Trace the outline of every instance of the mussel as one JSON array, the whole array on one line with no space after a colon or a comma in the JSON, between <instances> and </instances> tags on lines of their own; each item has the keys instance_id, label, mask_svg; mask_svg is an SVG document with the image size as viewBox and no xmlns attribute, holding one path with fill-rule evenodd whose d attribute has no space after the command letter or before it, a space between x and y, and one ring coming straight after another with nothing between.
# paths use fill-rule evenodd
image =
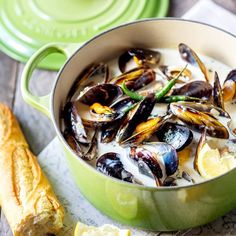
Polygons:
<instances>
[{"instance_id":1,"label":"mussel","mask_svg":"<svg viewBox=\"0 0 236 236\"><path fill-rule=\"evenodd\" d=\"M177 103L191 108L192 108L198 111L206 113L211 116L212 116L217 119L219 119L219 117L224 118L226 118L228 122L231 118L229 114L229 113L222 109L211 104L207 103L201 103L189 101L181 101Z\"/></svg>"},{"instance_id":2,"label":"mussel","mask_svg":"<svg viewBox=\"0 0 236 236\"><path fill-rule=\"evenodd\" d=\"M132 48L122 54L119 58L118 62L119 68L121 72L125 72L127 67L127 65L132 59L135 63L137 67L138 66L150 64L158 64L160 60L161 56L160 52L156 51L138 48Z\"/></svg>"},{"instance_id":3,"label":"mussel","mask_svg":"<svg viewBox=\"0 0 236 236\"><path fill-rule=\"evenodd\" d=\"M105 83L108 81L109 73L108 65L103 63L98 63L100 64L93 64L87 67L78 77L75 81L69 93L68 97L70 101L77 100L77 99L79 96L81 91L87 87L91 87L97 84L100 84Z\"/></svg>"},{"instance_id":4,"label":"mussel","mask_svg":"<svg viewBox=\"0 0 236 236\"><path fill-rule=\"evenodd\" d=\"M199 98L203 99L208 100L211 98L212 94L212 87L208 82L202 81L194 81L187 83L182 86L178 88L173 89L172 95L183 95L191 97Z\"/></svg>"},{"instance_id":5,"label":"mussel","mask_svg":"<svg viewBox=\"0 0 236 236\"><path fill-rule=\"evenodd\" d=\"M169 66L162 65L164 66L160 66L159 68L162 72L167 78L169 80L177 76L183 69L183 67ZM177 82L181 83L185 83L192 79L192 72L188 69L186 68L182 73Z\"/></svg>"},{"instance_id":6,"label":"mussel","mask_svg":"<svg viewBox=\"0 0 236 236\"><path fill-rule=\"evenodd\" d=\"M76 154L77 156L82 158L83 155L82 152L81 148L79 144L74 137L72 133L71 134L69 130L65 130L63 135L68 144Z\"/></svg>"},{"instance_id":7,"label":"mussel","mask_svg":"<svg viewBox=\"0 0 236 236\"><path fill-rule=\"evenodd\" d=\"M138 67L124 73L114 78L110 81L108 82L115 84L120 85L124 82L128 89L135 91L141 88L155 80L155 72L151 69L147 67Z\"/></svg>"},{"instance_id":8,"label":"mussel","mask_svg":"<svg viewBox=\"0 0 236 236\"><path fill-rule=\"evenodd\" d=\"M157 137L158 137L159 141L168 143L169 144L173 146L176 150L176 151L180 151L182 150L190 144L193 138L193 134L191 130L186 127L186 126L170 122L166 122L156 133Z\"/></svg>"},{"instance_id":9,"label":"mussel","mask_svg":"<svg viewBox=\"0 0 236 236\"><path fill-rule=\"evenodd\" d=\"M84 90L85 91L82 91L80 96L78 100L82 103L90 106L95 103L99 103L102 105L108 106L113 103L112 102L123 94L122 90L119 86L112 84L100 84Z\"/></svg>"},{"instance_id":10,"label":"mussel","mask_svg":"<svg viewBox=\"0 0 236 236\"><path fill-rule=\"evenodd\" d=\"M175 178L171 176L167 176L164 180L163 182L163 186L167 186L165 187L170 186L177 186L176 182L176 178Z\"/></svg>"},{"instance_id":11,"label":"mussel","mask_svg":"<svg viewBox=\"0 0 236 236\"><path fill-rule=\"evenodd\" d=\"M207 133L210 136L219 138L228 139L229 135L228 131L224 125L214 117L214 115L209 112L205 112L204 109L196 109L197 107L201 108L203 104L197 104L189 102L178 102L174 103L170 103L170 109L173 114L177 116L177 117L191 128L193 128L195 131L202 132L205 128ZM212 108L212 105L208 107ZM217 107L215 110L217 111Z\"/></svg>"},{"instance_id":12,"label":"mussel","mask_svg":"<svg viewBox=\"0 0 236 236\"><path fill-rule=\"evenodd\" d=\"M179 52L181 56L182 59L189 63L193 65L197 65L200 69L204 75L205 78L207 83L209 83L209 79L208 72L205 66L196 53L190 47L183 43L180 43L178 47L179 48Z\"/></svg>"},{"instance_id":13,"label":"mussel","mask_svg":"<svg viewBox=\"0 0 236 236\"><path fill-rule=\"evenodd\" d=\"M231 71L230 72L227 76L227 77L224 82L223 87L223 97L225 101L230 101L235 98L236 94L236 69L235 69Z\"/></svg>"},{"instance_id":14,"label":"mussel","mask_svg":"<svg viewBox=\"0 0 236 236\"><path fill-rule=\"evenodd\" d=\"M152 117L148 119L149 120L143 122L138 125L133 133L133 135L122 142L122 144L136 144L136 145L141 143L144 141L148 140L152 135L154 133L159 129L164 122L170 118L170 115L163 117Z\"/></svg>"},{"instance_id":15,"label":"mussel","mask_svg":"<svg viewBox=\"0 0 236 236\"><path fill-rule=\"evenodd\" d=\"M108 152L110 153L106 153L99 157L96 164L96 169L102 173L106 175L111 176L118 179L128 182L134 183L138 183L137 182L132 174L126 170L125 170L123 165L120 159L120 154L113 152Z\"/></svg>"},{"instance_id":16,"label":"mussel","mask_svg":"<svg viewBox=\"0 0 236 236\"><path fill-rule=\"evenodd\" d=\"M198 158L200 154L201 149L202 151L203 146L206 142L206 129L202 129L204 130L202 132L199 140L198 143L195 156L194 161L194 169L199 172L198 165Z\"/></svg>"},{"instance_id":17,"label":"mussel","mask_svg":"<svg viewBox=\"0 0 236 236\"><path fill-rule=\"evenodd\" d=\"M96 158L97 154L98 143L97 142L97 131L91 133L94 133L90 135L89 136L87 140L89 142L85 143L78 142L73 133L72 133L67 129L66 128L63 135L65 139L69 145L76 154L79 157L85 160L90 161Z\"/></svg>"},{"instance_id":18,"label":"mussel","mask_svg":"<svg viewBox=\"0 0 236 236\"><path fill-rule=\"evenodd\" d=\"M101 140L101 143L108 143L113 141L116 136L117 133L120 127L123 120L124 119L119 119L121 120L117 120L115 123L109 124L108 124L102 127L100 142Z\"/></svg>"},{"instance_id":19,"label":"mussel","mask_svg":"<svg viewBox=\"0 0 236 236\"><path fill-rule=\"evenodd\" d=\"M100 127L108 123L116 120L120 118L116 112L109 108L110 104L116 100L116 99L122 95L122 91L120 87L116 85L110 84L101 84L88 89L81 94L78 100L73 103L75 109L81 118L85 126L90 127Z\"/></svg>"},{"instance_id":20,"label":"mussel","mask_svg":"<svg viewBox=\"0 0 236 236\"><path fill-rule=\"evenodd\" d=\"M214 105L220 108L224 109L224 105L223 92L221 87L219 78L217 72L215 72L214 82L213 93L213 97Z\"/></svg>"},{"instance_id":21,"label":"mussel","mask_svg":"<svg viewBox=\"0 0 236 236\"><path fill-rule=\"evenodd\" d=\"M117 141L120 143L127 139L134 131L137 125L144 121L146 121L151 113L153 109L156 102L155 96L156 95L152 93L148 95L131 110L128 113L122 125L117 134Z\"/></svg>"},{"instance_id":22,"label":"mussel","mask_svg":"<svg viewBox=\"0 0 236 236\"><path fill-rule=\"evenodd\" d=\"M66 127L67 133L73 133L74 138L75 138L78 143L83 143L88 144L89 142L85 128L82 122L81 118L76 109L73 103L69 102L65 105L63 112L64 122Z\"/></svg>"},{"instance_id":23,"label":"mussel","mask_svg":"<svg viewBox=\"0 0 236 236\"><path fill-rule=\"evenodd\" d=\"M98 148L97 131L98 130L95 130L92 135L90 143L87 145L83 145L85 144L80 145L83 155L82 158L85 160L89 161L94 160L97 156Z\"/></svg>"},{"instance_id":24,"label":"mussel","mask_svg":"<svg viewBox=\"0 0 236 236\"><path fill-rule=\"evenodd\" d=\"M157 185L162 185L161 179L164 177L169 176L175 173L178 167L178 163L179 163L177 154L175 149L170 145L166 143L158 142L154 142L152 143L148 143L144 145L138 146L132 146L130 147L129 156L138 166L139 170L141 173L150 177L154 177L156 181Z\"/></svg>"},{"instance_id":25,"label":"mussel","mask_svg":"<svg viewBox=\"0 0 236 236\"><path fill-rule=\"evenodd\" d=\"M124 117L126 113L135 103L135 101L129 97L121 97L123 98L119 99L113 103L110 107L117 113L115 114L121 114L118 116L122 117L120 119L116 120L116 122L109 124L108 124L103 127L102 126L101 138L101 142L104 143L108 143L112 141L115 137L121 125L124 120Z\"/></svg>"}]
</instances>

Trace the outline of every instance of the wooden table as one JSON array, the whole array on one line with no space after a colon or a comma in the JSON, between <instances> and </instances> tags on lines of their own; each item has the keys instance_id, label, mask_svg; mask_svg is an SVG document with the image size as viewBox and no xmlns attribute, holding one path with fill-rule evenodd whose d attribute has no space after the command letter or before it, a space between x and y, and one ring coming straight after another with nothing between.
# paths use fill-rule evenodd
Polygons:
<instances>
[{"instance_id":1,"label":"wooden table","mask_svg":"<svg viewBox=\"0 0 236 236\"><path fill-rule=\"evenodd\" d=\"M6 55L0 52L0 101L10 106L17 117L24 133L30 145L32 150L36 155L52 140L55 135L52 125L48 118L28 105L23 101L20 90L20 79L24 65L10 58ZM49 92L56 75L56 72L39 70L36 70L33 75L32 84L31 82L32 92L37 95L44 95ZM179 17L183 15L187 10L195 4L199 0L187 0L183 1L177 0L171 0L168 16ZM1 211L0 226L0 236L8 236L12 235L3 213ZM227 1L218 0L217 2L224 4L230 9L236 9L233 0L225 0Z\"/></svg>"}]
</instances>

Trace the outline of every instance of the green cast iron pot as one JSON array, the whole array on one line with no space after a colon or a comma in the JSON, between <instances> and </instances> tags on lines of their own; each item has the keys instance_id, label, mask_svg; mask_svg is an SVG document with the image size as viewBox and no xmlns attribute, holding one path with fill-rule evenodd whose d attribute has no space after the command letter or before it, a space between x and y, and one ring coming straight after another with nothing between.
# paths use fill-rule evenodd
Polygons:
<instances>
[{"instance_id":1,"label":"green cast iron pot","mask_svg":"<svg viewBox=\"0 0 236 236\"><path fill-rule=\"evenodd\" d=\"M110 217L125 224L145 229L166 231L183 229L200 225L207 223L228 212L236 206L236 173L235 169L217 178L198 184L186 187L155 188L130 184L104 175L98 172L84 161L76 156L62 136L59 125L59 117L60 109L64 105L69 90L77 77L87 65L93 62L101 62L117 55L123 50L131 47L152 48L163 47L176 48L180 42L186 43L196 50L228 65L232 68L236 68L236 40L235 36L216 28L204 24L178 19L165 18L144 20L126 24L110 30L95 37L83 45L64 45L57 43L47 45L38 50L31 58L26 65L22 75L22 93L25 101L50 117L66 154L69 167L74 178L82 194L99 210ZM58 74L53 90L49 95L42 97L33 96L29 90L29 83L32 72L40 61L48 55L55 52L63 53L69 58Z\"/></svg>"}]
</instances>

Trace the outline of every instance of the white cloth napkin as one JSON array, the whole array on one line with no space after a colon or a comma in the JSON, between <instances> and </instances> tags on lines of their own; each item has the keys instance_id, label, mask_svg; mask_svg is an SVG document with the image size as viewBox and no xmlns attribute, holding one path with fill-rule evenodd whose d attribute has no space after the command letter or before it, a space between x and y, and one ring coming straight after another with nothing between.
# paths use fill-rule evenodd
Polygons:
<instances>
[{"instance_id":1,"label":"white cloth napkin","mask_svg":"<svg viewBox=\"0 0 236 236\"><path fill-rule=\"evenodd\" d=\"M66 158L60 146L61 146L57 138L56 138L39 154L39 161L42 167L53 186L57 195L66 209L66 215L64 231L61 235L64 236L72 236L76 222L79 221L91 225L113 224L123 228L127 228L115 222L103 215L90 204L80 193L74 182L70 173L67 167ZM231 13L208 0L201 0L183 16L183 18L201 21L224 29L232 33L236 34L236 17ZM171 233L156 233L141 231L136 229L132 229L132 235L137 236L171 235L199 235L203 236L220 235L236 235L236 209L225 216L220 218L216 221L205 226L203 226L193 229Z\"/></svg>"},{"instance_id":2,"label":"white cloth napkin","mask_svg":"<svg viewBox=\"0 0 236 236\"><path fill-rule=\"evenodd\" d=\"M236 16L232 13L226 10L210 0L202 0L198 2L185 14L184 14L182 18L187 19L194 20L212 25L218 27L236 35Z\"/></svg>"}]
</instances>

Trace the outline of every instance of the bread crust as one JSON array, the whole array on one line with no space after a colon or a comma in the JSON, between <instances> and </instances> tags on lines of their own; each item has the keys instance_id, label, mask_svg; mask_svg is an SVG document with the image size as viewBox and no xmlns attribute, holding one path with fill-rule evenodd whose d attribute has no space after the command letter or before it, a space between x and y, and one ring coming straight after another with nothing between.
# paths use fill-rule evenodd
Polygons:
<instances>
[{"instance_id":1,"label":"bread crust","mask_svg":"<svg viewBox=\"0 0 236 236\"><path fill-rule=\"evenodd\" d=\"M49 234L57 234L63 226L64 211L62 206L55 195L47 179L43 173L38 163L36 158L31 152L18 123L15 117L11 111L7 106L0 103L0 185L0 204L12 230L14 236L43 236Z\"/></svg>"}]
</instances>

